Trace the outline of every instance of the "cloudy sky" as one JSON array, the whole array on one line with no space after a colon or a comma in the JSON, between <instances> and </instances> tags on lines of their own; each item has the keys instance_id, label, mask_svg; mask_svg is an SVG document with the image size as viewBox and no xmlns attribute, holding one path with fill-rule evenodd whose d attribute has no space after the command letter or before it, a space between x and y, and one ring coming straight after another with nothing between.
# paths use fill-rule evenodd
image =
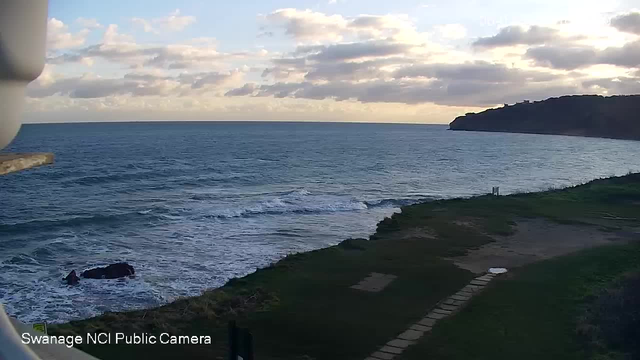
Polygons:
<instances>
[{"instance_id":1,"label":"cloudy sky","mask_svg":"<svg viewBox=\"0 0 640 360\"><path fill-rule=\"evenodd\" d=\"M448 123L457 115L507 103L571 94L596 93L606 95L640 93L640 4L635 0L403 0L385 1L363 0L268 0L212 1L120 0L106 1L50 0L46 66L41 76L28 87L26 122L133 120L293 120Z\"/></svg>"}]
</instances>

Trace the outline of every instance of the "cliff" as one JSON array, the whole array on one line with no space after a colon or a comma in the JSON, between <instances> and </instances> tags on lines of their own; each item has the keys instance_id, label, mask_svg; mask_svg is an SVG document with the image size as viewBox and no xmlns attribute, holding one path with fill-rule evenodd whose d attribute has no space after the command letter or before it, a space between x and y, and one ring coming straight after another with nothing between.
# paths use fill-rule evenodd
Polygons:
<instances>
[{"instance_id":1,"label":"cliff","mask_svg":"<svg viewBox=\"0 0 640 360\"><path fill-rule=\"evenodd\" d=\"M534 102L527 101L513 105L506 105L500 108L489 109L479 113L469 113L464 116L457 117L450 125L450 130L486 131L568 135L640 140L640 95L620 96L605 97L596 95L579 95L577 96L566 96Z\"/></svg>"}]
</instances>

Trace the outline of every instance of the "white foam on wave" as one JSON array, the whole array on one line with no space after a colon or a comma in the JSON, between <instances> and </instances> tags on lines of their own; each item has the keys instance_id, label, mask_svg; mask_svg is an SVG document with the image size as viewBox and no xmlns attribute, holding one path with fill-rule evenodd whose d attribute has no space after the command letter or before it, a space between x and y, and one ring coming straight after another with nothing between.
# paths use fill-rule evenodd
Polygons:
<instances>
[{"instance_id":1,"label":"white foam on wave","mask_svg":"<svg viewBox=\"0 0 640 360\"><path fill-rule=\"evenodd\" d=\"M63 283L62 278L65 274L61 271L42 271L26 273L18 270L5 272L0 281L9 290L0 294L0 300L5 306L8 313L24 322L30 323L44 321L56 323L96 316L107 311L118 311L138 309L161 304L167 301L154 287L148 284L143 277L104 280L82 279L77 286L69 286Z\"/></svg>"},{"instance_id":2,"label":"white foam on wave","mask_svg":"<svg viewBox=\"0 0 640 360\"><path fill-rule=\"evenodd\" d=\"M335 195L315 195L304 189L290 192L280 196L260 201L257 203L240 208L232 208L216 210L208 214L208 216L228 218L269 214L304 213L319 213L364 210L368 208L367 204L352 197L348 197Z\"/></svg>"}]
</instances>

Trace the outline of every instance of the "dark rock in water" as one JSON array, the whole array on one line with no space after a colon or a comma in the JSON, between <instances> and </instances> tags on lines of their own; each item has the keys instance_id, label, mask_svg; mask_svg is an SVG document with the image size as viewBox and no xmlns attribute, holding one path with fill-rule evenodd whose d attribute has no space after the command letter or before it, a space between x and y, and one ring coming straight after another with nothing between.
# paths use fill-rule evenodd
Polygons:
<instances>
[{"instance_id":1,"label":"dark rock in water","mask_svg":"<svg viewBox=\"0 0 640 360\"><path fill-rule=\"evenodd\" d=\"M135 274L134 268L130 265L126 263L115 263L117 264L112 264L106 267L101 267L88 270L82 272L81 275L83 278L100 279L112 279L124 277L131 276Z\"/></svg>"},{"instance_id":2,"label":"dark rock in water","mask_svg":"<svg viewBox=\"0 0 640 360\"><path fill-rule=\"evenodd\" d=\"M75 270L72 270L68 275L67 277L63 278L63 281L67 281L65 282L69 285L74 285L78 284L80 279L77 275Z\"/></svg>"}]
</instances>

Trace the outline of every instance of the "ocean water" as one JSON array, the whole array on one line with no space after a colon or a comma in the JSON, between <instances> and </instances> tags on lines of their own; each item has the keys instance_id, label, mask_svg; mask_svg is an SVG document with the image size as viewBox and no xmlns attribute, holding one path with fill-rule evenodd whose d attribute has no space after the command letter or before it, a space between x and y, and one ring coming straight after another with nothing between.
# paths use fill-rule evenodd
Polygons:
<instances>
[{"instance_id":1,"label":"ocean water","mask_svg":"<svg viewBox=\"0 0 640 360\"><path fill-rule=\"evenodd\" d=\"M23 320L59 322L89 317L104 312L154 306L224 284L229 278L245 275L290 253L311 250L333 245L348 237L366 237L374 231L377 222L406 204L433 199L475 195L490 192L492 186L500 186L502 193L538 190L577 184L601 177L640 171L640 142L560 136L447 131L445 126L375 124L176 122L168 123L127 123L26 125L8 151L48 151L56 153L56 164L0 178L0 300L10 314ZM82 280L79 286L68 287L60 281L71 269L80 270L124 260L136 267L135 279L101 280Z\"/></svg>"}]
</instances>

